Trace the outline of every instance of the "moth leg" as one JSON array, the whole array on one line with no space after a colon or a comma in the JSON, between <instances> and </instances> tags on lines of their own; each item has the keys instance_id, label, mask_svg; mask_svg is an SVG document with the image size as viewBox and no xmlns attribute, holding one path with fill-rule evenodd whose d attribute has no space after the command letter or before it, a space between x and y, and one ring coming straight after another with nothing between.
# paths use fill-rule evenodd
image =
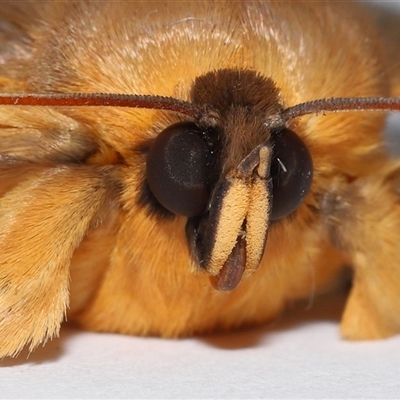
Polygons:
<instances>
[{"instance_id":1,"label":"moth leg","mask_svg":"<svg viewBox=\"0 0 400 400\"><path fill-rule=\"evenodd\" d=\"M0 357L16 355L27 344L31 351L39 344L57 335L69 302L69 266L72 255L87 231L101 222L102 216L112 205L118 191L118 178L114 176L115 169L111 167L61 166L53 168L33 168L24 180L4 194L0 200Z\"/></svg>"},{"instance_id":2,"label":"moth leg","mask_svg":"<svg viewBox=\"0 0 400 400\"><path fill-rule=\"evenodd\" d=\"M385 168L372 176L358 180L345 189L336 191L328 195L323 208L331 231L333 241L349 255L354 271L354 280L341 322L341 332L344 337L350 339L377 339L387 337L400 332L400 164Z\"/></svg>"}]
</instances>

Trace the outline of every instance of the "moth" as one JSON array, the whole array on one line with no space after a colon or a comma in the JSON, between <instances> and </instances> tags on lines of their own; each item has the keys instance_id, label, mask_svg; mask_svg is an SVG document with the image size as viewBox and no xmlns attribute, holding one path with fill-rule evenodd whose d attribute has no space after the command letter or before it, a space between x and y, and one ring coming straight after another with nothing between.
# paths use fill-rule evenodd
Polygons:
<instances>
[{"instance_id":1,"label":"moth","mask_svg":"<svg viewBox=\"0 0 400 400\"><path fill-rule=\"evenodd\" d=\"M68 319L89 330L176 337L263 323L278 315L288 302L334 289L343 279L345 269L351 266L352 285L341 322L341 334L348 339L376 339L393 335L400 331L400 163L387 155L382 136L386 110L400 110L399 64L392 48L399 42L382 36L374 19L359 4L327 2L224 1L180 2L2 2L0 13L0 307L0 357L17 355L25 345L31 349L58 334L62 321Z\"/></svg>"}]
</instances>

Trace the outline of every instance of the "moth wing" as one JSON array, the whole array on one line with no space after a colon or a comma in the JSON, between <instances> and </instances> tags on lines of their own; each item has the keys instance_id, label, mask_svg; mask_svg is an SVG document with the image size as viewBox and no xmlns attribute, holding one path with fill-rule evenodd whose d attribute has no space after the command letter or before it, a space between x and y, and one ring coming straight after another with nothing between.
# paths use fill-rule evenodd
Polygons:
<instances>
[{"instance_id":1,"label":"moth wing","mask_svg":"<svg viewBox=\"0 0 400 400\"><path fill-rule=\"evenodd\" d=\"M103 212L109 210L116 196L118 180L114 175L115 169L110 167L64 166L51 168L33 167L28 172L28 166L24 165L13 168L14 186L10 183L9 190L0 199L0 310L0 357L15 355L27 344L31 350L39 344L58 334L60 325L65 315L69 300L69 266L72 255L88 230L101 222ZM9 175L9 168L2 166L0 170L0 182ZM23 176L24 180L20 183L19 176Z\"/></svg>"}]
</instances>

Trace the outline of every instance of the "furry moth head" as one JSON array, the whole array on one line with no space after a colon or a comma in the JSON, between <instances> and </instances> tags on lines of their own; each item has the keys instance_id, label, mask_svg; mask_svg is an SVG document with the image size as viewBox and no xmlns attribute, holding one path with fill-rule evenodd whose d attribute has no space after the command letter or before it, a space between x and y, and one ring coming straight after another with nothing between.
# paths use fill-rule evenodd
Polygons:
<instances>
[{"instance_id":1,"label":"furry moth head","mask_svg":"<svg viewBox=\"0 0 400 400\"><path fill-rule=\"evenodd\" d=\"M305 114L332 111L400 110L400 100L388 98L345 98L318 100L285 109L279 104L278 90L272 80L249 70L226 70L213 71L197 78L193 84L190 103L171 98L149 96L93 94L46 95L36 94L22 95L8 94L0 96L0 105L73 106L98 106L131 107L162 109L187 115L190 120L173 124L163 130L149 146L146 163L143 202L162 215L180 215L188 218L185 229L191 256L198 267L210 273L215 287L220 290L232 290L238 285L244 275L249 275L256 271L263 255L270 224L293 213L303 201L311 187L313 172L313 166L311 154L302 139L286 126L291 119Z\"/></svg>"}]
</instances>

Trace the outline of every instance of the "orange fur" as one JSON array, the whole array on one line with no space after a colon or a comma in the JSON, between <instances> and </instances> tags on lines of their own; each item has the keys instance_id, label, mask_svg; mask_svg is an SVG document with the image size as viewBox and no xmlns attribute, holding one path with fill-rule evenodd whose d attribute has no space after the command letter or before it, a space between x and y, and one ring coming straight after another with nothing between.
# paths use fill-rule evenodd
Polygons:
<instances>
[{"instance_id":1,"label":"orange fur","mask_svg":"<svg viewBox=\"0 0 400 400\"><path fill-rule=\"evenodd\" d=\"M0 337L0 357L17 353L26 343L33 347L57 333L65 313L87 329L143 335L178 336L265 322L280 312L288 301L319 293L338 279L345 264L351 262L355 269L355 281L342 322L343 336L357 339L383 337L399 332L400 270L396 247L400 240L400 213L395 175L399 169L388 167L381 136L384 115L375 113L346 113L303 117L290 125L307 144L312 155L315 169L311 192L294 215L271 226L261 266L234 291L225 293L213 290L207 273L198 270L191 261L184 230L185 218L158 220L137 202L145 171L145 155L137 149L144 141L155 137L163 128L183 117L157 110L89 108L40 109L1 106L0 111ZM0 40L7 45L0 52L0 89L5 92L102 92L164 95L189 100L191 86L195 78L217 68L253 69L275 81L284 107L317 98L391 95L391 88L379 39L369 19L357 5L327 2L221 1L196 2L100 2L5 4L0 13L13 24ZM335 202L344 196L347 200L345 213ZM336 248L332 236L341 243Z\"/></svg>"}]
</instances>

